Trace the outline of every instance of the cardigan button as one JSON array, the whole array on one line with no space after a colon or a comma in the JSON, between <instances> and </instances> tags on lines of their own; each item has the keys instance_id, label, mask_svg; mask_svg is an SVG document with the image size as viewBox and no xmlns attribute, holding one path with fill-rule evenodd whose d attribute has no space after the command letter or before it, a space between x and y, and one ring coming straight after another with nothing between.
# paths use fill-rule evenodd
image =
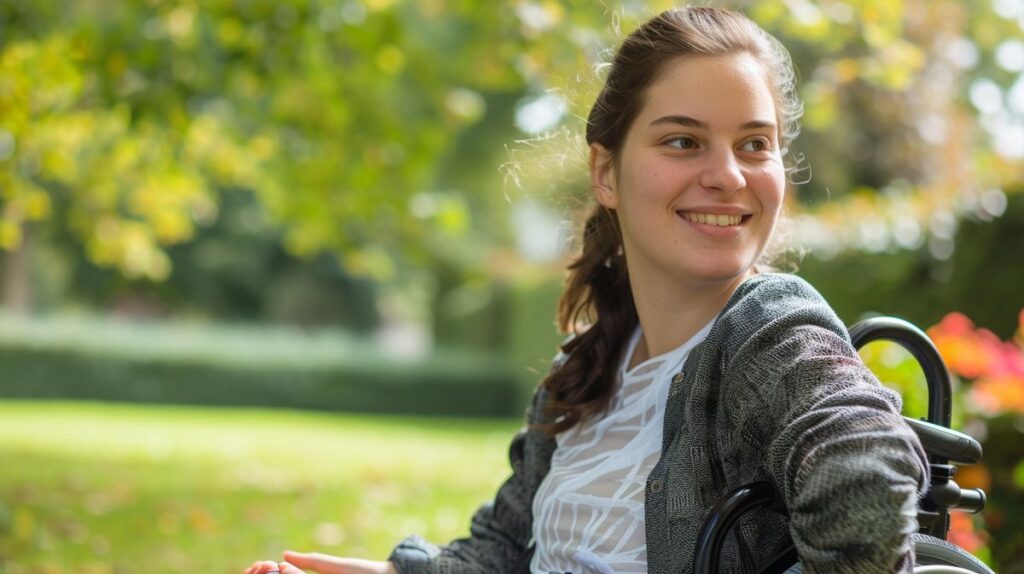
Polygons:
<instances>
[{"instance_id":1,"label":"cardigan button","mask_svg":"<svg viewBox=\"0 0 1024 574\"><path fill-rule=\"evenodd\" d=\"M677 373L672 377L671 381L673 385L674 384L677 385L682 383L684 377L683 373Z\"/></svg>"},{"instance_id":2,"label":"cardigan button","mask_svg":"<svg viewBox=\"0 0 1024 574\"><path fill-rule=\"evenodd\" d=\"M651 493L656 494L661 493L663 486L663 484L661 480L656 479L651 481L649 488Z\"/></svg>"}]
</instances>

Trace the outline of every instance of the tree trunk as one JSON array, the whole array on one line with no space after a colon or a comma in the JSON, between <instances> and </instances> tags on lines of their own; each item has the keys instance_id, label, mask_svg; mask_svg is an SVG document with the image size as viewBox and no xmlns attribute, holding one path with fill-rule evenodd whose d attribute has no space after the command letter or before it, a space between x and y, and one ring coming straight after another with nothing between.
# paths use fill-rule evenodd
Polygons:
<instances>
[{"instance_id":1,"label":"tree trunk","mask_svg":"<svg viewBox=\"0 0 1024 574\"><path fill-rule=\"evenodd\" d=\"M32 302L31 277L31 263L32 239L30 226L26 223L22 225L22 239L20 244L15 250L5 253L3 259L3 307L7 312L24 314L31 310Z\"/></svg>"}]
</instances>

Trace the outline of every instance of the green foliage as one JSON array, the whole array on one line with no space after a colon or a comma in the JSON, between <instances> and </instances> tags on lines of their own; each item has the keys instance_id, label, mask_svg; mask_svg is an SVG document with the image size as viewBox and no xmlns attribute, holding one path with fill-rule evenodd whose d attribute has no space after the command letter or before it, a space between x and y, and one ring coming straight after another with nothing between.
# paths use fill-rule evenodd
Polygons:
<instances>
[{"instance_id":1,"label":"green foliage","mask_svg":"<svg viewBox=\"0 0 1024 574\"><path fill-rule=\"evenodd\" d=\"M511 373L504 361L490 354L441 349L426 358L407 357L339 333L303 334L286 330L190 326L126 325L108 322L70 319L47 321L4 318L0 323L0 361L6 374L0 382L0 397L69 398L218 405L253 405L353 411L489 416L517 416L525 403L518 378Z\"/></svg>"},{"instance_id":2,"label":"green foliage","mask_svg":"<svg viewBox=\"0 0 1024 574\"><path fill-rule=\"evenodd\" d=\"M506 447L519 422L369 417L288 412L284 410L227 409L16 402L0 401L0 455L7 462L0 476L0 570L8 574L82 572L237 572L258 559L278 559L283 549L316 550L384 559L393 545L407 534L419 533L439 542L466 535L471 514L481 502L489 500L508 471Z\"/></svg>"},{"instance_id":3,"label":"green foliage","mask_svg":"<svg viewBox=\"0 0 1024 574\"><path fill-rule=\"evenodd\" d=\"M233 2L131 2L110 10L95 3L13 2L0 7L0 25L11 31L0 45L8 86L3 92L4 128L16 145L2 166L5 184L4 248L17 248L22 223L47 217L49 201L67 201L67 218L57 224L72 225L94 263L118 267L126 276L165 280L171 268L162 247L191 239L196 224L208 223L215 215L219 191L240 187L255 192L275 221L285 226L284 244L297 255L331 250L344 255L348 268L382 279L394 275L397 255L422 256L421 243L435 235L456 240L467 232L467 209L463 195L433 189L438 161L463 128L478 121L487 108L480 91L520 90L525 83L511 56L522 39L508 8L495 11L476 1L449 8L432 2L319 3ZM414 213L408 203L424 194L439 207Z\"/></svg>"},{"instance_id":4,"label":"green foliage","mask_svg":"<svg viewBox=\"0 0 1024 574\"><path fill-rule=\"evenodd\" d=\"M1024 249L1024 193L1010 192L1006 213L993 222L965 220L960 223L956 248L947 261L935 261L924 247L912 251L895 249L876 254L849 252L828 261L808 257L801 265L798 273L818 289L847 324L852 324L868 313L900 316L919 326L933 325L952 310L959 310L1004 337L1009 337L1016 328L1016 314L1024 305L1024 292L1020 288L1020 254Z\"/></svg>"},{"instance_id":5,"label":"green foliage","mask_svg":"<svg viewBox=\"0 0 1024 574\"><path fill-rule=\"evenodd\" d=\"M239 188L254 193L283 233L282 243L295 254L336 253L349 271L389 281L410 261L454 257L460 265L479 265L483 253L453 254L448 244L473 238L492 244L507 239L507 222L494 226L488 211L503 212L497 168L504 145L519 137L507 115L518 99L552 89L566 97L571 119L584 113L599 82L589 72L624 32L671 1L612 8L584 0L490 2L418 0L350 2L186 1L121 2L114 9L102 3L13 0L0 6L1 138L0 163L0 248L17 249L27 224L68 226L94 264L118 268L126 277L165 280L173 269L165 247L193 240L197 228L215 221L222 191ZM817 175L801 196L809 204L865 188L870 206L893 220L900 205L920 221L939 209L936 204L1015 180L1013 165L984 147L963 146L965 140L986 142L966 98L972 80L981 76L1007 88L1014 77L992 63L1000 41L1021 35L1017 22L997 15L988 2L935 1L919 8L886 1L780 3L775 0L739 0L722 4L743 9L789 46L799 67L807 106L805 149ZM979 59L969 67L953 65L948 50L956 38L971 38ZM818 216L834 232L846 213L863 210L865 203L844 200ZM463 177L460 172L478 170L483 159L490 177ZM945 126L941 137L921 138L937 121Z\"/></svg>"}]
</instances>

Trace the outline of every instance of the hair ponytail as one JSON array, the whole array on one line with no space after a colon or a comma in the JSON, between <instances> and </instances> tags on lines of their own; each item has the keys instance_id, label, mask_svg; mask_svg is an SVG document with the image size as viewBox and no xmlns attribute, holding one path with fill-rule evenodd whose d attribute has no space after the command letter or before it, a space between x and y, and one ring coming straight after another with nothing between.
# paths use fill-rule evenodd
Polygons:
<instances>
[{"instance_id":1,"label":"hair ponytail","mask_svg":"<svg viewBox=\"0 0 1024 574\"><path fill-rule=\"evenodd\" d=\"M584 224L582 253L568 268L570 272L566 288L558 304L557 320L561 331L576 334L561 347L568 359L561 367L552 371L542 384L551 396L544 413L556 421L542 428L551 433L558 433L606 409L613 393L622 344L637 325L638 319L631 291L615 212L596 205Z\"/></svg>"}]
</instances>

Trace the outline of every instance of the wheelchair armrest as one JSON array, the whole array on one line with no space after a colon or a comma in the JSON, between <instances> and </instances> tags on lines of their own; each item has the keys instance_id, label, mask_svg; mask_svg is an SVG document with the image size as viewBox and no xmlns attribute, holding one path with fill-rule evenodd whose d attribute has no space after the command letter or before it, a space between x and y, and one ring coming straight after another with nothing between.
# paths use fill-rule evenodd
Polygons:
<instances>
[{"instance_id":1,"label":"wheelchair armrest","mask_svg":"<svg viewBox=\"0 0 1024 574\"><path fill-rule=\"evenodd\" d=\"M951 463L966 464L974 464L980 462L982 458L982 447L975 439L961 432L932 423L903 416L904 420L912 428L919 438L926 452L930 455L936 455L948 459Z\"/></svg>"}]
</instances>

